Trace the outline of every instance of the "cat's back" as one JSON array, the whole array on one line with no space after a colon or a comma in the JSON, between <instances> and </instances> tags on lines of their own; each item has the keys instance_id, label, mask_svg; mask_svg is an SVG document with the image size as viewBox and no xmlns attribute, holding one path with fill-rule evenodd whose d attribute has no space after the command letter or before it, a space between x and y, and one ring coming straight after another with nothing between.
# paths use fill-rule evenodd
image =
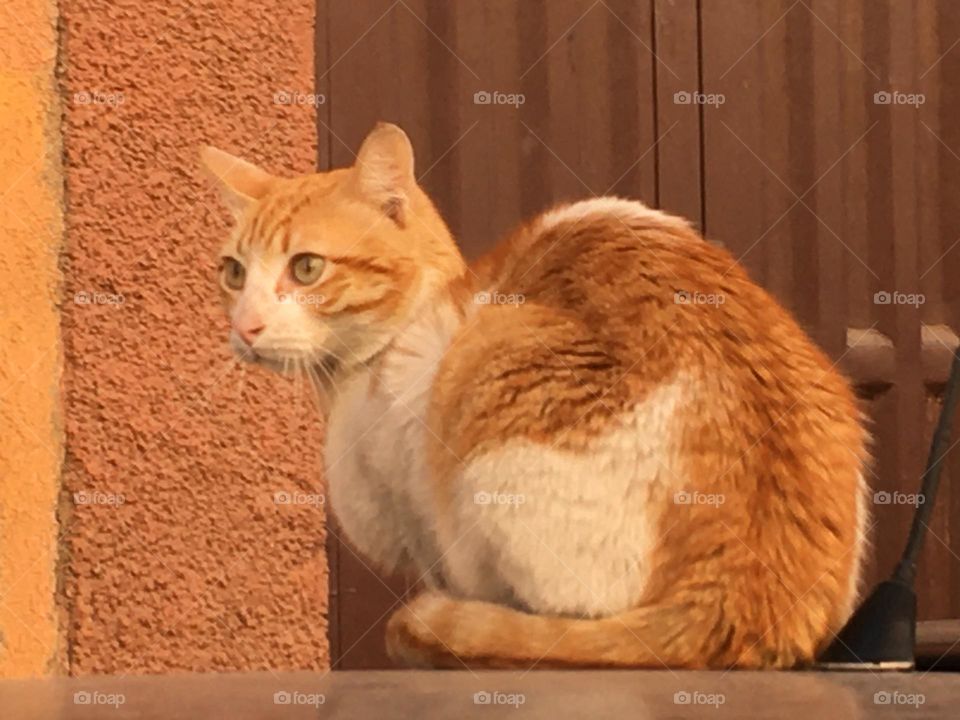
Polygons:
<instances>
[{"instance_id":1,"label":"cat's back","mask_svg":"<svg viewBox=\"0 0 960 720\"><path fill-rule=\"evenodd\" d=\"M523 298L522 302L533 302L577 312L600 311L641 301L659 301L664 290L718 281L727 270L737 270L736 264L726 252L703 241L685 220L647 207L639 202L616 198L596 198L557 207L538 216L512 233L488 256L480 260L474 268L485 290Z\"/></svg>"},{"instance_id":2,"label":"cat's back","mask_svg":"<svg viewBox=\"0 0 960 720\"><path fill-rule=\"evenodd\" d=\"M694 351L698 339L709 341L709 336L731 327L744 342L781 334L780 343L798 332L792 320L766 292L752 282L728 251L703 239L685 220L648 207L637 201L609 197L591 199L558 207L540 215L507 237L496 250L473 266L481 289L476 296L481 304L516 306L533 303L583 323L626 355L650 351L651 340L669 331L672 336L685 338L680 346ZM680 349L676 343L668 343L670 354Z\"/></svg>"},{"instance_id":3,"label":"cat's back","mask_svg":"<svg viewBox=\"0 0 960 720\"><path fill-rule=\"evenodd\" d=\"M504 407L525 417L514 424L522 433L543 440L571 422L581 428L594 418L599 431L606 422L603 413L622 414L659 388L677 384L713 406L719 427L736 418L755 418L759 434L775 418L839 408L842 426L851 432L851 445L859 445L858 413L848 384L785 309L750 278L729 251L704 240L686 221L630 200L598 198L562 206L536 217L506 238L492 253L472 266L478 280L468 320L442 361L435 395L438 418L460 421L464 450L480 441L468 439L474 429L504 421Z\"/></svg>"}]
</instances>

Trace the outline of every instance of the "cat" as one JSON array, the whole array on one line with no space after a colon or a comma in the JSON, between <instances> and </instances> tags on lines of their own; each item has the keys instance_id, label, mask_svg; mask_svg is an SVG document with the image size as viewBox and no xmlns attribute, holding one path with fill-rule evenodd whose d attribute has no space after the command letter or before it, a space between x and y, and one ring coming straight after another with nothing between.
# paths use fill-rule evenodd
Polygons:
<instances>
[{"instance_id":1,"label":"cat","mask_svg":"<svg viewBox=\"0 0 960 720\"><path fill-rule=\"evenodd\" d=\"M793 668L809 664L852 612L865 545L867 434L851 387L779 304L751 280L728 252L700 237L686 221L630 200L600 197L559 206L527 221L471 267L465 262L437 209L415 180L413 146L400 127L381 123L365 138L352 168L282 179L222 151L206 147L201 156L237 223L221 254L220 289L232 323L231 343L241 357L278 369L293 365L311 373L327 396L326 472L332 508L353 547L383 571L408 573L425 589L389 618L387 649L400 664L417 667Z\"/></svg>"}]
</instances>

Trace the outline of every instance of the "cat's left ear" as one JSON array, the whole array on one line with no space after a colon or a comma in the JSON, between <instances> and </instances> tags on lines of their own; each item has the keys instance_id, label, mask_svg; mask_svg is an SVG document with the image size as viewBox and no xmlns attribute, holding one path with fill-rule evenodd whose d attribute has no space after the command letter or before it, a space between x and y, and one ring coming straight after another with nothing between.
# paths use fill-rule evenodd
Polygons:
<instances>
[{"instance_id":1,"label":"cat's left ear","mask_svg":"<svg viewBox=\"0 0 960 720\"><path fill-rule=\"evenodd\" d=\"M366 200L372 202L401 227L405 226L411 194L416 185L413 148L405 132L397 126L389 123L379 123L364 141L357 156L353 171L358 191Z\"/></svg>"},{"instance_id":2,"label":"cat's left ear","mask_svg":"<svg viewBox=\"0 0 960 720\"><path fill-rule=\"evenodd\" d=\"M202 165L210 176L216 182L225 203L235 217L239 218L248 207L265 195L276 178L272 175L245 160L211 146L206 146L199 152Z\"/></svg>"}]
</instances>

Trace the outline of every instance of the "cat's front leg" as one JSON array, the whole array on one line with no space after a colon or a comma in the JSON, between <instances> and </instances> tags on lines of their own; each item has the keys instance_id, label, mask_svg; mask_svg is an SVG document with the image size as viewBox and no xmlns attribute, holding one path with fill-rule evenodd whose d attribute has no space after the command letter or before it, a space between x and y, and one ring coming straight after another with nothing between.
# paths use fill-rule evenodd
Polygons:
<instances>
[{"instance_id":1,"label":"cat's front leg","mask_svg":"<svg viewBox=\"0 0 960 720\"><path fill-rule=\"evenodd\" d=\"M384 574L402 573L407 574L415 572L416 568L406 543L407 530L402 519L393 512L396 501L391 490L374 477L360 472L355 459L344 457L328 467L327 474L330 498L329 506L336 518L341 531L341 537L366 565Z\"/></svg>"},{"instance_id":2,"label":"cat's front leg","mask_svg":"<svg viewBox=\"0 0 960 720\"><path fill-rule=\"evenodd\" d=\"M443 578L443 565L431 525L418 510L418 503L407 495L403 485L394 478L387 479L356 458L355 453L332 465L328 471L330 505L348 544L356 550L361 560L383 574L401 575L412 585L422 585L429 588L443 588L446 584Z\"/></svg>"}]
</instances>

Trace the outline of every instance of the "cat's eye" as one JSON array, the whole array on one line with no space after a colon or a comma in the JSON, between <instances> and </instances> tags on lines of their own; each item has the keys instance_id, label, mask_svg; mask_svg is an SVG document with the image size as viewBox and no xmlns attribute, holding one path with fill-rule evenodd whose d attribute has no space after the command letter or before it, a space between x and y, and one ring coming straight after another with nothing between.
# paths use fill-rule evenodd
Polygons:
<instances>
[{"instance_id":1,"label":"cat's eye","mask_svg":"<svg viewBox=\"0 0 960 720\"><path fill-rule=\"evenodd\" d=\"M305 253L294 256L291 260L290 267L293 278L296 282L302 285L309 285L315 283L320 277L323 271L325 263L324 259L318 255L310 253Z\"/></svg>"},{"instance_id":2,"label":"cat's eye","mask_svg":"<svg viewBox=\"0 0 960 720\"><path fill-rule=\"evenodd\" d=\"M246 271L242 263L234 258L228 256L222 258L221 269L222 280L225 286L232 290L241 290L244 285Z\"/></svg>"}]
</instances>

